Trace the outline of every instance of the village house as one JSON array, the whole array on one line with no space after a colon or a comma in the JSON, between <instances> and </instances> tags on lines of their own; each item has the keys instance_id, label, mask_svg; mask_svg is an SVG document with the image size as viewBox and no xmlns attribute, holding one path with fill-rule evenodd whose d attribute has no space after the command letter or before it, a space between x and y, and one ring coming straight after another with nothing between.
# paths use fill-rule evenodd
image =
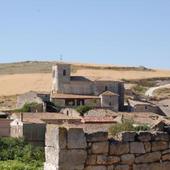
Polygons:
<instances>
[{"instance_id":1,"label":"village house","mask_svg":"<svg viewBox=\"0 0 170 170\"><path fill-rule=\"evenodd\" d=\"M156 113L156 114L165 116L165 114L160 108L160 107L152 103L148 102L134 100L128 99L128 111L131 112L149 112Z\"/></svg>"},{"instance_id":2,"label":"village house","mask_svg":"<svg viewBox=\"0 0 170 170\"><path fill-rule=\"evenodd\" d=\"M71 65L69 64L59 63L61 64L56 64L52 69L52 74L53 80L52 84L51 101L57 105L55 106L62 107L75 107L81 105L86 105L94 107L103 108L107 108L111 109L115 111L123 110L124 106L124 83L119 81L93 81L86 78L82 76L71 76Z\"/></svg>"}]
</instances>

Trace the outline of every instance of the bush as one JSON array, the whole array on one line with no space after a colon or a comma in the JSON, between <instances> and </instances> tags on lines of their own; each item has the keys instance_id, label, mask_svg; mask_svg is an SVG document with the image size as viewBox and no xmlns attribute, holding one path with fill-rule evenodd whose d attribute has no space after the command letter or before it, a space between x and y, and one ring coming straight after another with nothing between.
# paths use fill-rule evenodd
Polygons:
<instances>
[{"instance_id":1,"label":"bush","mask_svg":"<svg viewBox=\"0 0 170 170\"><path fill-rule=\"evenodd\" d=\"M79 106L75 109L81 114L79 115L84 116L84 112L85 113L92 109L92 107L86 105L82 105L80 106Z\"/></svg>"},{"instance_id":2,"label":"bush","mask_svg":"<svg viewBox=\"0 0 170 170\"><path fill-rule=\"evenodd\" d=\"M117 136L120 132L127 131L145 131L150 130L150 127L146 124L139 124L135 126L134 125L134 121L132 120L124 120L123 123L119 123L115 124L109 128L109 133L113 136Z\"/></svg>"},{"instance_id":3,"label":"bush","mask_svg":"<svg viewBox=\"0 0 170 170\"><path fill-rule=\"evenodd\" d=\"M15 162L16 161L20 162L21 164L28 163L32 165L32 167L38 168L43 166L44 158L44 148L42 147L37 147L32 145L25 142L23 138L18 138L20 139L14 138L0 138L0 161L6 161L7 165L9 160L13 160L14 162L14 167L17 166L20 166L20 164L18 165L18 164L16 165ZM12 168L9 170L13 170ZM1 164L0 167L2 166ZM30 170L32 170L31 168Z\"/></svg>"},{"instance_id":4,"label":"bush","mask_svg":"<svg viewBox=\"0 0 170 170\"><path fill-rule=\"evenodd\" d=\"M134 131L135 130L133 126L133 123L135 123L131 120L126 120L124 121L122 122L124 123L119 123L115 124L109 128L109 131L112 136L117 136L118 133L124 131Z\"/></svg>"},{"instance_id":5,"label":"bush","mask_svg":"<svg viewBox=\"0 0 170 170\"><path fill-rule=\"evenodd\" d=\"M146 92L147 88L141 85L135 85L132 90L136 93L139 94L144 94Z\"/></svg>"},{"instance_id":6,"label":"bush","mask_svg":"<svg viewBox=\"0 0 170 170\"><path fill-rule=\"evenodd\" d=\"M36 108L38 105L38 103L34 102L30 103L25 103L23 107L20 109L14 110L17 112L31 112L32 108Z\"/></svg>"},{"instance_id":7,"label":"bush","mask_svg":"<svg viewBox=\"0 0 170 170\"><path fill-rule=\"evenodd\" d=\"M43 167L36 167L36 166L29 163L24 163L20 161L14 160L10 160L8 161L0 161L0 170L43 170Z\"/></svg>"}]
</instances>

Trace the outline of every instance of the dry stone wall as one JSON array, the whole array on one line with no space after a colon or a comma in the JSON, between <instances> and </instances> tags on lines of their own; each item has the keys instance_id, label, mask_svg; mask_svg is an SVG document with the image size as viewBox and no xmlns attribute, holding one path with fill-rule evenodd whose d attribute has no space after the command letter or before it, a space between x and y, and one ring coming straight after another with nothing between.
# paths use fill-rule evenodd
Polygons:
<instances>
[{"instance_id":1,"label":"dry stone wall","mask_svg":"<svg viewBox=\"0 0 170 170\"><path fill-rule=\"evenodd\" d=\"M59 128L54 125L47 125L46 142L45 153L46 151L46 161L44 166L44 170L170 170L170 137L167 133L161 132L138 132L140 133L132 132L125 132L120 134L120 140L108 139L108 134L105 132L100 132L89 134L84 133L83 129L75 128L65 129L67 128Z\"/></svg>"}]
</instances>

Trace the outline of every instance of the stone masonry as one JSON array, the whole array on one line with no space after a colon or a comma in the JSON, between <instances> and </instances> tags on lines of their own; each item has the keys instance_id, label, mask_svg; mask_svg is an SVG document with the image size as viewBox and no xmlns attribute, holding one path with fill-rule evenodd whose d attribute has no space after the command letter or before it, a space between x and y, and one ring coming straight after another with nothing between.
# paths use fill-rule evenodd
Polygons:
<instances>
[{"instance_id":1,"label":"stone masonry","mask_svg":"<svg viewBox=\"0 0 170 170\"><path fill-rule=\"evenodd\" d=\"M140 133L132 132L125 132L121 133L119 142L113 139L108 139L108 134L105 132L98 132L90 134L85 134L82 128L68 128L70 129L56 127L55 125L47 125L46 140L46 145L45 149L46 161L44 165L44 170L170 170L170 137L167 133L161 132L138 132Z\"/></svg>"}]
</instances>

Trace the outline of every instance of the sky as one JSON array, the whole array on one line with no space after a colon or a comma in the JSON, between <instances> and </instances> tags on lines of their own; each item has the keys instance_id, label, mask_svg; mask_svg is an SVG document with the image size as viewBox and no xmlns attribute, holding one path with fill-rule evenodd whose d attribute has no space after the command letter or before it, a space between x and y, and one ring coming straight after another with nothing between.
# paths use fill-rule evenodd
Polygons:
<instances>
[{"instance_id":1,"label":"sky","mask_svg":"<svg viewBox=\"0 0 170 170\"><path fill-rule=\"evenodd\" d=\"M62 57L63 61L71 62L84 63L112 64L117 65L140 66L159 68L170 68L170 0L0 0L0 62L14 62L28 60L58 60Z\"/></svg>"}]
</instances>

